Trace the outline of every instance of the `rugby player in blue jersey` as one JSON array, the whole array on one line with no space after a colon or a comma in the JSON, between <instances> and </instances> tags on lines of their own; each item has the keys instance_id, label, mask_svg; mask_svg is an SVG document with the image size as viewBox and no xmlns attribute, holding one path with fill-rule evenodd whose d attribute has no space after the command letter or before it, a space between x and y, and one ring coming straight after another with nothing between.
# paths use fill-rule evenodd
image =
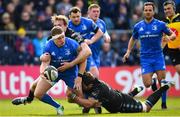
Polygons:
<instances>
[{"instance_id":1,"label":"rugby player in blue jersey","mask_svg":"<svg viewBox=\"0 0 180 117\"><path fill-rule=\"evenodd\" d=\"M65 37L65 35L63 29L59 26L55 26L51 31L52 39L48 41L48 42L45 47L44 50L45 55L40 67L40 76L35 82L31 88L30 93L28 97L17 98L12 101L12 103L16 105L30 103L34 97L34 96L43 102L44 102L51 105L56 108L57 112L57 114L62 115L63 113L63 106L59 104L50 97L46 92L57 82L61 79L65 82L68 87L68 90L72 90L78 92L79 96L82 96L81 82L82 80L81 76L78 76L78 73L84 74L85 66L85 61L80 64L84 64L84 65L80 65L79 70L77 65L74 66L62 72L58 71L58 77L55 81L49 82L43 74L44 70L48 65L52 65L56 67L57 68L59 68L63 62L70 62L74 60L82 49L77 42L69 38Z\"/></svg>"},{"instance_id":2,"label":"rugby player in blue jersey","mask_svg":"<svg viewBox=\"0 0 180 117\"><path fill-rule=\"evenodd\" d=\"M159 83L161 83L161 80L165 79L166 74L165 69L166 69L165 64L164 58L161 46L161 42L163 34L166 34L169 41L170 40L174 40L176 37L175 33L168 28L165 23L154 18L155 11L155 7L154 3L150 2L145 2L144 5L143 12L144 16L144 20L141 21L137 23L134 27L132 37L131 37L129 42L127 51L123 58L124 63L128 58L132 49L134 44L135 44L136 40L140 40L140 60L142 75L142 79L145 86L146 87L150 87L152 84L152 77L153 73L156 73L157 74ZM167 99L161 98L163 99L162 102Z\"/></svg>"},{"instance_id":3,"label":"rugby player in blue jersey","mask_svg":"<svg viewBox=\"0 0 180 117\"><path fill-rule=\"evenodd\" d=\"M91 62L90 72L96 77L99 78L99 71L98 69L100 65L100 52L103 42L108 43L110 42L110 37L107 31L105 22L101 19L99 18L100 14L100 6L97 4L91 4L88 8L88 18L92 19L101 30L104 33L103 38L102 36L99 40L92 44L90 46L92 53L92 61L94 62ZM94 35L92 32L92 36Z\"/></svg>"},{"instance_id":4,"label":"rugby player in blue jersey","mask_svg":"<svg viewBox=\"0 0 180 117\"><path fill-rule=\"evenodd\" d=\"M103 34L103 32L101 30L92 20L81 16L81 10L77 7L72 7L69 14L70 22L69 20L68 28L70 28L71 29L77 33L78 33L85 39L84 41L89 45L93 44L94 43L100 39L100 38ZM88 58L87 63L86 71L89 71L90 69L90 65L92 61L92 56ZM93 36L90 34L94 34Z\"/></svg>"},{"instance_id":5,"label":"rugby player in blue jersey","mask_svg":"<svg viewBox=\"0 0 180 117\"><path fill-rule=\"evenodd\" d=\"M70 9L69 17L70 19L69 23L68 28L70 28L81 35L85 39L84 41L91 47L95 42L99 41L102 36L103 36L103 32L101 30L93 21L93 20L86 18L81 16L81 11L78 7L74 7ZM87 62L86 71L90 71L91 65L95 64L91 55L89 58L88 56ZM94 69L96 70L91 73L96 76L98 75L99 77L98 69ZM86 111L86 109L83 109L83 113L86 113L90 110L88 108L87 112ZM95 113L101 113L101 109L96 110L98 111L94 110L97 112Z\"/></svg>"},{"instance_id":6,"label":"rugby player in blue jersey","mask_svg":"<svg viewBox=\"0 0 180 117\"><path fill-rule=\"evenodd\" d=\"M99 78L99 69L98 71L100 64L100 51L103 43L106 42L104 43L109 43L110 41L110 37L106 29L106 25L104 21L99 18L100 14L100 6L97 4L91 4L88 8L88 18L92 19L101 30L104 34L101 38L92 44L90 46L92 53L92 60L90 66L90 72L97 78ZM101 108L97 107L99 108L95 108L95 112L97 113L101 113ZM90 109L88 108L84 108L83 111L83 113L88 113ZM92 37L94 34L95 33L91 33Z\"/></svg>"}]
</instances>

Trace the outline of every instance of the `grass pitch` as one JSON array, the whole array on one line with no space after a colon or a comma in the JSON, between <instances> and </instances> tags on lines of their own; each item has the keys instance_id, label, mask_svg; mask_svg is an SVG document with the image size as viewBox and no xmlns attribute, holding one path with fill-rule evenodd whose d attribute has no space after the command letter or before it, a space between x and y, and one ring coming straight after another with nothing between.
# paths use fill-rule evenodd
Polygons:
<instances>
[{"instance_id":1,"label":"grass pitch","mask_svg":"<svg viewBox=\"0 0 180 117\"><path fill-rule=\"evenodd\" d=\"M0 100L0 116L56 116L56 112L54 108L37 100L34 100L33 103L25 105L21 105L17 106L11 104L11 100ZM180 98L168 98L167 102L168 108L167 110L161 110L160 106L161 102L160 100L149 113L120 113L112 114L108 113L104 108L103 110L103 114L95 114L93 109L91 109L90 114L86 115L87 116L127 116L139 117L140 116L180 116ZM59 102L63 105L65 109L64 112L65 115L63 116L86 116L81 114L81 107L75 104L71 104L69 103L65 100L56 100Z\"/></svg>"}]
</instances>

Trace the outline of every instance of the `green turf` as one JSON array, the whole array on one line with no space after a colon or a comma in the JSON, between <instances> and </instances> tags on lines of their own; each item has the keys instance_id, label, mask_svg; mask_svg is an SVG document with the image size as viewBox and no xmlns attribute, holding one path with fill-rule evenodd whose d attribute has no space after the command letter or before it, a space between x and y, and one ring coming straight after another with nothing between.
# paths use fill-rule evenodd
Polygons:
<instances>
[{"instance_id":1,"label":"green turf","mask_svg":"<svg viewBox=\"0 0 180 117\"><path fill-rule=\"evenodd\" d=\"M11 104L11 100L0 100L0 116L56 116L56 112L54 108L37 100L30 104L24 105L15 106ZM103 110L103 114L97 115L96 113L96 116L134 116L132 117L139 116L180 116L180 98L169 98L168 101L168 109L166 110L161 110L160 107L160 100L151 111L150 113L135 113L123 114L125 113L109 114L104 108ZM59 100L57 101L62 103L65 109L64 113L65 115L63 116L85 116L81 114L81 107L75 104L71 104L69 103L65 100ZM95 110L91 109L89 116L95 116L94 111Z\"/></svg>"}]
</instances>

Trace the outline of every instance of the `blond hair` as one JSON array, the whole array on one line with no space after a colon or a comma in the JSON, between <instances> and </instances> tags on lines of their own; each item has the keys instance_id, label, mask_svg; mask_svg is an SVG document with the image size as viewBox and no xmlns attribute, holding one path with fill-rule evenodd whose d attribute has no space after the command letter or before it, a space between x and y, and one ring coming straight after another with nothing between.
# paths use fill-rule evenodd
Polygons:
<instances>
[{"instance_id":1,"label":"blond hair","mask_svg":"<svg viewBox=\"0 0 180 117\"><path fill-rule=\"evenodd\" d=\"M88 10L91 10L93 8L99 8L100 10L100 6L97 4L91 4L88 8Z\"/></svg>"},{"instance_id":2,"label":"blond hair","mask_svg":"<svg viewBox=\"0 0 180 117\"><path fill-rule=\"evenodd\" d=\"M51 17L51 20L54 25L54 22L57 20L63 20L64 21L64 25L67 26L68 24L68 18L64 15L55 15Z\"/></svg>"}]
</instances>

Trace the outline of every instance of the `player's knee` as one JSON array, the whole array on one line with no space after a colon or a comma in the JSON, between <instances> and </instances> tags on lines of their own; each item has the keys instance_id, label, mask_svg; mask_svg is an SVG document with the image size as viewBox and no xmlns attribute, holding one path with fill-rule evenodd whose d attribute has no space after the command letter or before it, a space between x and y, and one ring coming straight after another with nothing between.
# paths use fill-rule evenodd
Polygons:
<instances>
[{"instance_id":1,"label":"player's knee","mask_svg":"<svg viewBox=\"0 0 180 117\"><path fill-rule=\"evenodd\" d=\"M144 83L145 87L148 88L153 84L150 83Z\"/></svg>"},{"instance_id":2,"label":"player's knee","mask_svg":"<svg viewBox=\"0 0 180 117\"><path fill-rule=\"evenodd\" d=\"M34 94L35 97L40 100L43 96L42 93L35 91Z\"/></svg>"},{"instance_id":3,"label":"player's knee","mask_svg":"<svg viewBox=\"0 0 180 117\"><path fill-rule=\"evenodd\" d=\"M31 86L31 90L33 90L34 91L37 85L37 83L33 82Z\"/></svg>"}]
</instances>

